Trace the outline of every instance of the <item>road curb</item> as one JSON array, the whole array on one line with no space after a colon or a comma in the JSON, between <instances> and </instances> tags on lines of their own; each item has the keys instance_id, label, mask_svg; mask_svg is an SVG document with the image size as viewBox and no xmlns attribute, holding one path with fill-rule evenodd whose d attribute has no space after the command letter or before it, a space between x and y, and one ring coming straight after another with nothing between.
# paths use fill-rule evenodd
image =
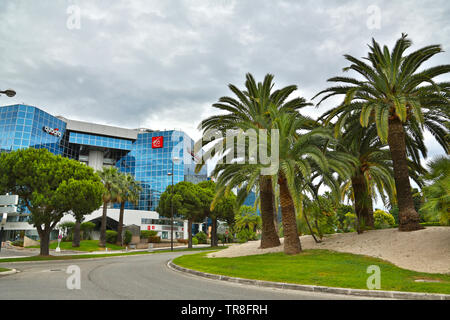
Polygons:
<instances>
[{"instance_id":1,"label":"road curb","mask_svg":"<svg viewBox=\"0 0 450 320\"><path fill-rule=\"evenodd\" d=\"M414 292L389 291L371 290L356 289L307 285L289 283L275 282L259 280L254 280L220 275L207 273L182 267L175 264L170 260L167 265L171 269L197 276L210 279L255 286L303 291L347 295L364 297L381 298L417 300L450 300L450 295L442 294L416 293Z\"/></svg>"},{"instance_id":2,"label":"road curb","mask_svg":"<svg viewBox=\"0 0 450 320\"><path fill-rule=\"evenodd\" d=\"M0 272L0 276L10 275L13 274L17 273L17 270L15 269L11 269L11 270L3 272Z\"/></svg>"}]
</instances>

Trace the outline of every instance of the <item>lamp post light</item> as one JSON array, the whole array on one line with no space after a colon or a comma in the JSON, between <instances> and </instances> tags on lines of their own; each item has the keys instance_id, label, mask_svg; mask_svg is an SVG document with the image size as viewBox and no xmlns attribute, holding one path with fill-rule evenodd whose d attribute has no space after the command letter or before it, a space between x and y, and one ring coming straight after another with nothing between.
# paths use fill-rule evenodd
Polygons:
<instances>
[{"instance_id":1,"label":"lamp post light","mask_svg":"<svg viewBox=\"0 0 450 320\"><path fill-rule=\"evenodd\" d=\"M13 97L17 94L16 93L15 91L11 89L6 89L8 90L0 91L0 94L4 94L9 97Z\"/></svg>"},{"instance_id":2,"label":"lamp post light","mask_svg":"<svg viewBox=\"0 0 450 320\"><path fill-rule=\"evenodd\" d=\"M174 217L173 206L174 186L174 163L178 164L181 160L181 159L177 157L173 157L172 160L172 168L171 172L168 172L168 176L171 176L172 178L172 184L171 182L172 188L171 207L171 251L173 251L173 221Z\"/></svg>"}]
</instances>

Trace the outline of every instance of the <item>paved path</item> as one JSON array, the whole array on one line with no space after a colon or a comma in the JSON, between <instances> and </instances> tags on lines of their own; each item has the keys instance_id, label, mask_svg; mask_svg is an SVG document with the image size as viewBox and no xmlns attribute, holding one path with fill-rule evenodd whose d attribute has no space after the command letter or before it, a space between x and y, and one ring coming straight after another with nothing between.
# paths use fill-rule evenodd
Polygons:
<instances>
[{"instance_id":1,"label":"paved path","mask_svg":"<svg viewBox=\"0 0 450 320\"><path fill-rule=\"evenodd\" d=\"M21 263L0 263L1 267L14 268L21 272L7 276L0 276L0 300L9 299L151 299L167 299L176 300L180 299L197 300L244 300L285 299L289 300L304 299L353 299L353 297L325 294L255 287L199 278L170 270L166 265L169 260L186 253L176 252L101 259L94 259L67 261L49 261ZM66 286L67 279L70 275L65 273L69 265L78 265L81 270L81 290L69 290Z\"/></svg>"}]
</instances>

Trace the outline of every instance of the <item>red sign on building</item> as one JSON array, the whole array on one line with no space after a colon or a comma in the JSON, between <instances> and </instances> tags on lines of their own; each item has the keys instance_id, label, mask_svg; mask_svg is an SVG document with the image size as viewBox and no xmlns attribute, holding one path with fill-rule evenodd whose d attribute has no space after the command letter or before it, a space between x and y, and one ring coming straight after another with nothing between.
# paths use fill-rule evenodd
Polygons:
<instances>
[{"instance_id":1,"label":"red sign on building","mask_svg":"<svg viewBox=\"0 0 450 320\"><path fill-rule=\"evenodd\" d=\"M160 136L156 137L152 137L152 148L163 148L163 142L164 144L163 137L164 136Z\"/></svg>"}]
</instances>

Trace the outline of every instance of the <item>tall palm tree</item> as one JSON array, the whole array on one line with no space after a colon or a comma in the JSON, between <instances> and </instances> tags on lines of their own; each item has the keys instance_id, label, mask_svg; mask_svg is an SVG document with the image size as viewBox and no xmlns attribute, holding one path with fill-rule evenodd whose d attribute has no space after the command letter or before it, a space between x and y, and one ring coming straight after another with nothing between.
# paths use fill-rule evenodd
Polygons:
<instances>
[{"instance_id":1,"label":"tall palm tree","mask_svg":"<svg viewBox=\"0 0 450 320\"><path fill-rule=\"evenodd\" d=\"M123 221L125 206L126 202L135 203L139 201L140 192L142 191L142 187L139 182L135 180L134 176L130 174L118 173L117 177L118 187L117 197L116 201L120 204L119 223L117 233L118 231L117 237L116 244L122 246L122 241Z\"/></svg>"},{"instance_id":2,"label":"tall palm tree","mask_svg":"<svg viewBox=\"0 0 450 320\"><path fill-rule=\"evenodd\" d=\"M273 90L273 75L266 75L263 82L256 83L255 79L251 74L247 74L245 86L246 90L242 91L230 83L229 88L237 98L225 97L220 98L218 103L213 104L213 107L219 110L228 112L226 114L216 115L204 120L200 125L200 129L205 132L213 130L219 131L224 136L228 130L235 130L240 129L244 131L249 128L258 129L271 129L271 120L269 112L270 106L286 112L296 112L296 110L309 104L302 98L295 98L287 101L288 97L298 88L294 85L288 86L278 90ZM273 183L269 175L255 174L256 179L251 180L253 184L242 190L250 191L255 184L259 184L262 224L261 248L275 247L280 245L278 234L275 228L274 217L275 214L274 209ZM206 155L210 157L215 156L214 151ZM244 171L248 169L243 168Z\"/></svg>"},{"instance_id":3,"label":"tall palm tree","mask_svg":"<svg viewBox=\"0 0 450 320\"><path fill-rule=\"evenodd\" d=\"M383 143L388 143L393 162L395 183L399 210L399 231L411 231L421 229L419 222L419 216L414 207L409 178L406 141L409 135L423 140L422 132L424 127L428 129L442 146L447 153L449 149L447 131L443 124L450 119L449 108L450 82L437 83L433 79L438 76L450 72L450 65L442 65L418 71L421 65L436 54L442 52L441 45L430 45L406 55L403 54L412 44L405 33L401 35L391 53L386 45L381 49L380 45L373 39L367 59L370 64L349 55L344 56L352 64L343 71L354 70L361 76L362 80L346 77L334 77L327 81L342 83L342 85L331 87L319 92L316 96L327 94L317 103L335 95L345 95L344 103L324 114L328 122L336 116L340 116L337 122L337 130L355 113L359 115L361 125L367 127L370 123L375 123L378 135Z\"/></svg>"},{"instance_id":4,"label":"tall palm tree","mask_svg":"<svg viewBox=\"0 0 450 320\"><path fill-rule=\"evenodd\" d=\"M117 196L119 192L119 188L118 177L119 173L117 167L103 167L103 169L97 172L100 177L105 189L102 197L103 203L103 208L101 224L100 232L99 247L106 247L106 233L107 213L107 209L109 204L117 201Z\"/></svg>"},{"instance_id":5,"label":"tall palm tree","mask_svg":"<svg viewBox=\"0 0 450 320\"><path fill-rule=\"evenodd\" d=\"M316 138L332 138L328 128L318 127L306 132L302 131L308 128L311 120L298 114L286 113L280 110L272 109L270 113L273 120L273 127L279 131L279 165L278 172L272 177L278 181L284 239L284 252L287 254L298 254L301 250L301 246L296 221L296 213L298 210L300 199L298 195L302 192L306 181L310 181L313 172L311 167L316 166L323 172L327 172L329 164L323 151L316 143Z\"/></svg>"}]
</instances>

